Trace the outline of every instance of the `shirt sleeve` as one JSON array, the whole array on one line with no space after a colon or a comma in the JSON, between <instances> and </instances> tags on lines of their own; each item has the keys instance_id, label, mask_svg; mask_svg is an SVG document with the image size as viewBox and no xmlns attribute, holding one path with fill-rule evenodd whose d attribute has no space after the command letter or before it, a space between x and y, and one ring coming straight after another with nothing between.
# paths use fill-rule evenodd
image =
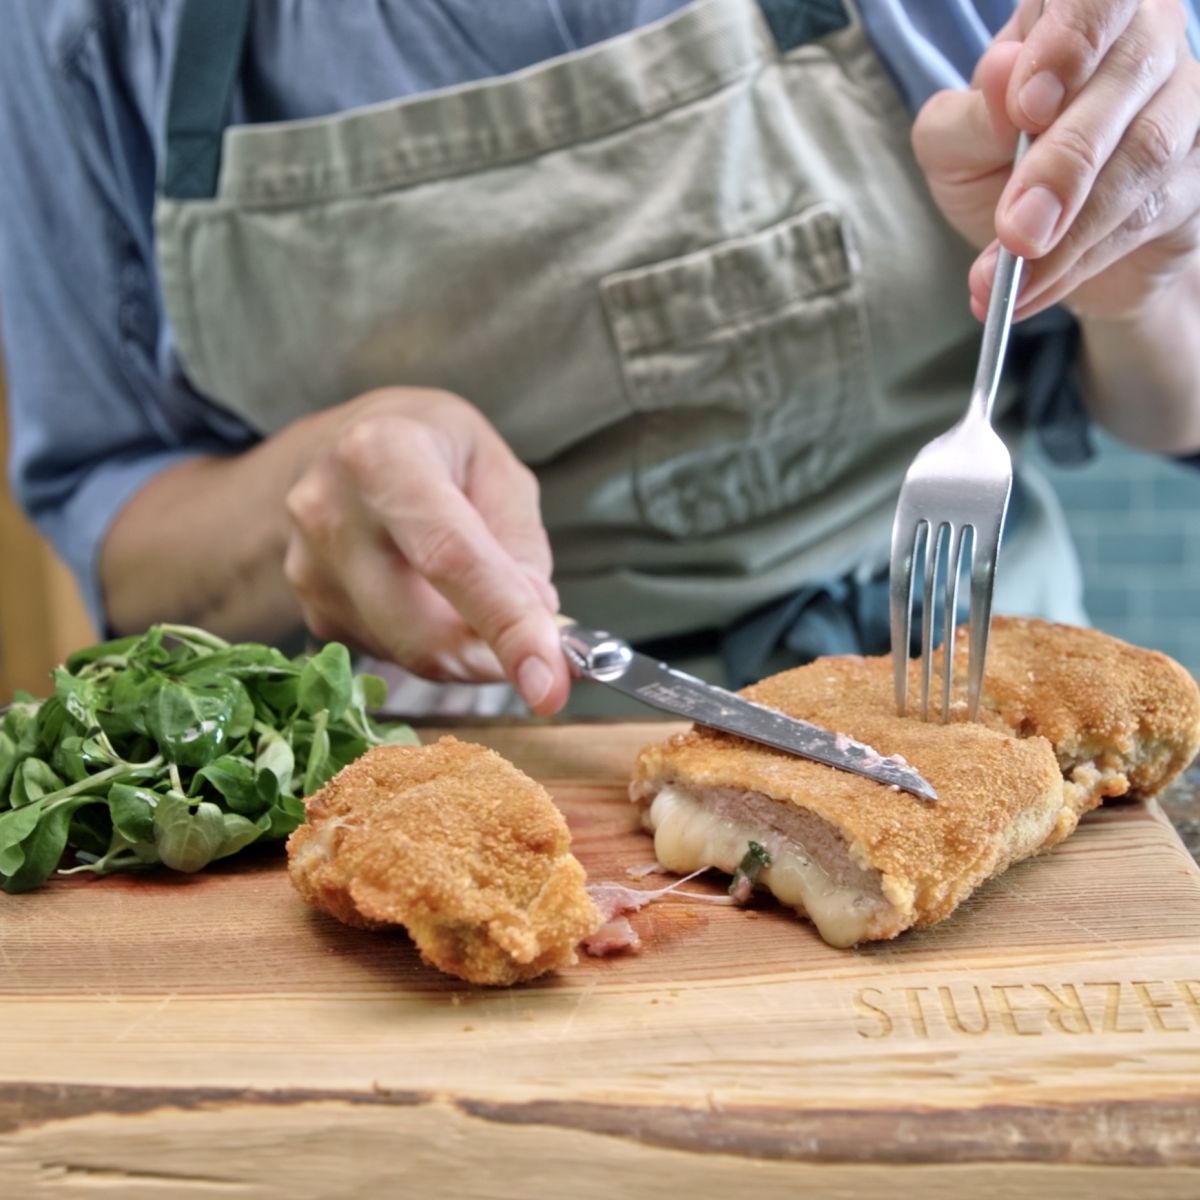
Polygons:
<instances>
[{"instance_id":1,"label":"shirt sleeve","mask_svg":"<svg viewBox=\"0 0 1200 1200\"><path fill-rule=\"evenodd\" d=\"M249 431L205 403L168 364L153 258L154 137L139 101L152 91L153 74L162 68L161 28L150 15L158 6L48 1L12 6L0 44L0 328L5 351L11 437L9 473L14 496L75 573L97 626L106 625L98 573L98 550L119 509L155 474L192 456L233 451L253 439Z\"/></svg>"}]
</instances>

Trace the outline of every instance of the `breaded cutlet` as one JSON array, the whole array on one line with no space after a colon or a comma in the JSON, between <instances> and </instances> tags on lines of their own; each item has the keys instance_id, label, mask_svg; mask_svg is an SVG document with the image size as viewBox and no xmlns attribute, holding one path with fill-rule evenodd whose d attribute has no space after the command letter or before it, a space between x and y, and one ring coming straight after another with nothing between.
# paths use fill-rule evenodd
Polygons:
<instances>
[{"instance_id":1,"label":"breaded cutlet","mask_svg":"<svg viewBox=\"0 0 1200 1200\"><path fill-rule=\"evenodd\" d=\"M1152 795L1182 769L1200 749L1200 691L1185 670L1161 654L1132 647L1097 631L997 616L993 624L980 722L927 723L895 712L890 658L830 657L766 679L742 692L750 699L868 743L885 755L901 755L932 783L940 798L933 803L844 772L699 726L640 752L631 789L662 865L684 874L707 864L732 873L754 840L772 856L758 882L814 922L824 939L837 947L893 937L907 928L939 922L986 879L1072 833L1081 814L1111 795Z\"/></svg>"},{"instance_id":2,"label":"breaded cutlet","mask_svg":"<svg viewBox=\"0 0 1200 1200\"><path fill-rule=\"evenodd\" d=\"M992 624L986 679L978 720L993 728L1023 736L1037 734L1051 741L1069 791L1083 792L1071 801L1083 812L1108 796L1151 797L1187 767L1200 749L1200 690L1186 669L1163 653L1134 646L1096 630L1023 618L997 617ZM965 663L968 630L960 630L956 647L956 665Z\"/></svg>"},{"instance_id":3,"label":"breaded cutlet","mask_svg":"<svg viewBox=\"0 0 1200 1200\"><path fill-rule=\"evenodd\" d=\"M546 790L494 751L447 736L430 746L377 746L346 767L305 802L308 820L288 840L289 875L304 899L348 924L370 927L404 925L427 963L474 983L502 985L530 979L576 961L576 945L601 924L601 917L585 891L585 871L571 853L568 827Z\"/></svg>"}]
</instances>

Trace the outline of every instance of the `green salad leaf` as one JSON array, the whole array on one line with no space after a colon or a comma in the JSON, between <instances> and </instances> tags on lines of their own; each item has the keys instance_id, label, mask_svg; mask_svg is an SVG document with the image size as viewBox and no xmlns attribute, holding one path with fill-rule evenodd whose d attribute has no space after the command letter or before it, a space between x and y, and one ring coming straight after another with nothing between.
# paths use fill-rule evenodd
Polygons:
<instances>
[{"instance_id":1,"label":"green salad leaf","mask_svg":"<svg viewBox=\"0 0 1200 1200\"><path fill-rule=\"evenodd\" d=\"M386 685L376 675L354 675L347 647L332 642L313 655L290 658L275 648L253 643L232 643L192 626L159 625L138 636L119 638L81 650L52 672L53 693L41 701L20 692L0 717L0 886L13 893L43 885L71 849L77 864L65 870L100 874L159 865L190 873L256 842L283 839L304 820L303 798L372 746L419 740L408 725L379 722L369 714L386 699Z\"/></svg>"}]
</instances>

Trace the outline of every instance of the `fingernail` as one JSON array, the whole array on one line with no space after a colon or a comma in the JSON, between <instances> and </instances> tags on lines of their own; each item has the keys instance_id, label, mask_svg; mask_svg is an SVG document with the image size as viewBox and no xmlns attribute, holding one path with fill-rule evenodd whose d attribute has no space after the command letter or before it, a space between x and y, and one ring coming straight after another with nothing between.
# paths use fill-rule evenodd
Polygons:
<instances>
[{"instance_id":1,"label":"fingernail","mask_svg":"<svg viewBox=\"0 0 1200 1200\"><path fill-rule=\"evenodd\" d=\"M1021 88L1018 93L1018 102L1027 117L1036 124L1046 126L1052 122L1059 111L1065 92L1064 86L1054 74L1048 71L1041 71L1032 76Z\"/></svg>"},{"instance_id":2,"label":"fingernail","mask_svg":"<svg viewBox=\"0 0 1200 1200\"><path fill-rule=\"evenodd\" d=\"M546 663L535 656L530 656L521 663L517 672L517 681L518 689L522 697L531 708L535 708L545 700L553 685L553 674Z\"/></svg>"},{"instance_id":3,"label":"fingernail","mask_svg":"<svg viewBox=\"0 0 1200 1200\"><path fill-rule=\"evenodd\" d=\"M994 246L984 257L980 264L981 279L985 288L990 290L995 274L998 255L998 250Z\"/></svg>"},{"instance_id":4,"label":"fingernail","mask_svg":"<svg viewBox=\"0 0 1200 1200\"><path fill-rule=\"evenodd\" d=\"M503 668L490 646L481 640L472 640L465 643L459 651L459 657L467 673L468 678L474 680L492 680L504 678Z\"/></svg>"},{"instance_id":5,"label":"fingernail","mask_svg":"<svg viewBox=\"0 0 1200 1200\"><path fill-rule=\"evenodd\" d=\"M1062 211L1062 205L1048 188L1041 186L1035 186L1025 191L1009 210L1008 218L1016 233L1037 248L1042 249L1048 244Z\"/></svg>"}]
</instances>

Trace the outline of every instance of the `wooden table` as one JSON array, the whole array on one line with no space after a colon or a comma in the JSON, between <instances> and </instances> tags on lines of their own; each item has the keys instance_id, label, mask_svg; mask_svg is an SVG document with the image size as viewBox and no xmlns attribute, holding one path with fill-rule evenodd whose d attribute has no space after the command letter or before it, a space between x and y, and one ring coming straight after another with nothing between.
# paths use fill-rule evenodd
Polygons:
<instances>
[{"instance_id":1,"label":"wooden table","mask_svg":"<svg viewBox=\"0 0 1200 1200\"><path fill-rule=\"evenodd\" d=\"M1118 804L1088 818L1073 839L986 886L943 925L850 953L827 948L806 925L767 904L748 911L664 901L634 917L645 944L639 956L588 961L527 988L476 990L424 967L406 937L353 931L304 908L287 883L277 847L201 875L59 881L39 893L0 900L0 1193L15 1200L108 1195L154 1198L548 1197L575 1200L674 1196L1187 1197L1200 1197L1200 872L1158 805ZM632 752L670 725L495 727L478 734L548 785L573 826L576 851L594 880L618 878L653 855L623 794ZM1196 818L1196 779L1169 800L1184 822Z\"/></svg>"}]
</instances>

